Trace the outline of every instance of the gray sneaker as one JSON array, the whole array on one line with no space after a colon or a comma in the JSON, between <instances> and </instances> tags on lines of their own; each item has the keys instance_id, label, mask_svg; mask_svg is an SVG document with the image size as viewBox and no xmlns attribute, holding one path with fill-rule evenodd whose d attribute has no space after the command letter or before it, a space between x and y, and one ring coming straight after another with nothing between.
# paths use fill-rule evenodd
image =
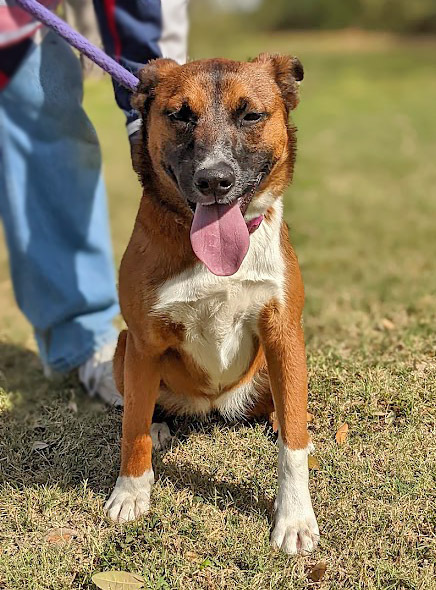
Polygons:
<instances>
[{"instance_id":1,"label":"gray sneaker","mask_svg":"<svg viewBox=\"0 0 436 590\"><path fill-rule=\"evenodd\" d=\"M115 385L112 369L112 362L116 346L116 342L110 342L98 350L83 364L78 368L79 379L91 397L98 395L103 401L109 405L117 407L123 406L123 399Z\"/></svg>"}]
</instances>

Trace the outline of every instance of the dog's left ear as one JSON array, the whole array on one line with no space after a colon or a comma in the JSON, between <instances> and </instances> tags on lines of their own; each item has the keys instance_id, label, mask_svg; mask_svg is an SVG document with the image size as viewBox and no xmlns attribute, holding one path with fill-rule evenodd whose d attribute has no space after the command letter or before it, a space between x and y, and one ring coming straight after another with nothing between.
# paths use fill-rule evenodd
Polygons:
<instances>
[{"instance_id":1,"label":"dog's left ear","mask_svg":"<svg viewBox=\"0 0 436 590\"><path fill-rule=\"evenodd\" d=\"M303 66L298 58L294 57L277 54L272 54L262 53L254 61L263 64L269 68L281 92L287 110L292 110L298 105L299 99L299 83L304 79L304 71Z\"/></svg>"},{"instance_id":2,"label":"dog's left ear","mask_svg":"<svg viewBox=\"0 0 436 590\"><path fill-rule=\"evenodd\" d=\"M131 105L143 115L148 111L150 104L154 97L157 86L163 77L174 68L179 67L178 63L171 59L158 58L149 62L139 71L139 78L140 82L136 91L131 100Z\"/></svg>"}]
</instances>

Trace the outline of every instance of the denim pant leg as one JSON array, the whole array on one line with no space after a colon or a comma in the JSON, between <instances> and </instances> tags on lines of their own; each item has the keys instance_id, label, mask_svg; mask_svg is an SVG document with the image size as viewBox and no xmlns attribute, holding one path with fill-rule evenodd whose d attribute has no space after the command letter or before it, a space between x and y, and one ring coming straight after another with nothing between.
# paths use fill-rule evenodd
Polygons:
<instances>
[{"instance_id":1,"label":"denim pant leg","mask_svg":"<svg viewBox=\"0 0 436 590\"><path fill-rule=\"evenodd\" d=\"M95 131L82 108L82 86L80 65L69 46L54 33L48 32L41 45L33 45L20 68L4 91L0 92L0 213L3 219L8 247L13 285L18 304L33 326L43 362L56 371L66 371L78 366L91 356L94 351L116 336L112 321L118 311L105 191L101 168L101 155Z\"/></svg>"}]
</instances>

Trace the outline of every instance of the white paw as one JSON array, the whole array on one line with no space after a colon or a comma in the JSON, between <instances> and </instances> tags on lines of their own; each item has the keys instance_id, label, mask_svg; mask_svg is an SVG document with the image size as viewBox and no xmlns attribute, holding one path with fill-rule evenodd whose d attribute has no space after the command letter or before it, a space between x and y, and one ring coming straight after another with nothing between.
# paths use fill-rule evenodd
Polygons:
<instances>
[{"instance_id":1,"label":"white paw","mask_svg":"<svg viewBox=\"0 0 436 590\"><path fill-rule=\"evenodd\" d=\"M311 552L316 548L319 537L319 531L312 505L308 485L308 448L293 450L286 447L279 438L279 483L275 509L274 525L271 535L271 544L275 547L280 549L289 555L295 555L299 553L306 554Z\"/></svg>"},{"instance_id":2,"label":"white paw","mask_svg":"<svg viewBox=\"0 0 436 590\"><path fill-rule=\"evenodd\" d=\"M111 495L105 505L104 510L111 520L121 523L134 520L147 513L150 505L150 499L151 487L154 481L153 471L151 469L146 471L143 475L139 477L119 476L114 489Z\"/></svg>"},{"instance_id":3,"label":"white paw","mask_svg":"<svg viewBox=\"0 0 436 590\"><path fill-rule=\"evenodd\" d=\"M296 514L285 514L278 512L275 517L274 523L274 527L271 534L271 544L276 548L280 549L289 555L304 554L310 553L316 548L319 538L319 529L314 514L303 516L302 514L300 517Z\"/></svg>"},{"instance_id":4,"label":"white paw","mask_svg":"<svg viewBox=\"0 0 436 590\"><path fill-rule=\"evenodd\" d=\"M150 430L150 434L152 439L152 443L153 449L158 451L164 449L170 442L172 438L169 427L165 421L161 423L152 423Z\"/></svg>"}]
</instances>

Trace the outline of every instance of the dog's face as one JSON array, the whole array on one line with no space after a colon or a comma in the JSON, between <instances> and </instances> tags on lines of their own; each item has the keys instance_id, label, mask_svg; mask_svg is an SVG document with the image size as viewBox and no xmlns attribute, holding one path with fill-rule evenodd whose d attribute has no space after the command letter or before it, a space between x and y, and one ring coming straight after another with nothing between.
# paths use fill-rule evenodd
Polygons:
<instances>
[{"instance_id":1,"label":"dog's face","mask_svg":"<svg viewBox=\"0 0 436 590\"><path fill-rule=\"evenodd\" d=\"M135 99L135 106L143 111L146 121L150 155L154 169L159 175L165 174L177 188L181 198L194 210L196 204L227 203L239 200L242 208L246 207L260 185L264 185L276 165L289 156L287 119L289 111L298 103L298 83L303 77L303 68L296 58L263 55L252 62L236 62L218 59L193 62L180 66L171 60L155 60L141 71L141 88Z\"/></svg>"},{"instance_id":2,"label":"dog's face","mask_svg":"<svg viewBox=\"0 0 436 590\"><path fill-rule=\"evenodd\" d=\"M198 211L207 214L210 226L213 206L218 217L228 210L224 207L237 206L242 216L250 216L250 209L259 212L254 205L257 198L266 191L273 195L281 194L290 178L294 159L294 129L288 126L288 114L298 104L298 83L303 77L303 69L298 59L282 56L262 55L252 62L237 62L221 59L201 60L181 66L172 60L160 59L146 65L140 73L141 84L132 104L142 112L144 123L142 158L148 160L137 167L144 183L150 166L162 189L160 193L164 203L176 209L194 213L194 223Z\"/></svg>"}]
</instances>

